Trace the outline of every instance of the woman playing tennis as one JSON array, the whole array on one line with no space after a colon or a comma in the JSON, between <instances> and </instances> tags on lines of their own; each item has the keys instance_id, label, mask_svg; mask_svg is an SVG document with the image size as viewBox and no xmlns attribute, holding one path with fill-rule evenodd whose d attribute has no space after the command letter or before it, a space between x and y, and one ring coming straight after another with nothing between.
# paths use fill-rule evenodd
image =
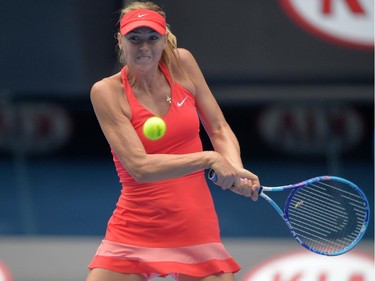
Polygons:
<instances>
[{"instance_id":1,"label":"woman playing tennis","mask_svg":"<svg viewBox=\"0 0 375 281\"><path fill-rule=\"evenodd\" d=\"M176 39L167 26L164 12L156 5L150 2L133 2L121 12L118 40L120 62L124 65L121 71L94 84L91 91L91 99L98 120L112 152L114 162L122 188L116 207L108 223L106 234L90 264L87 281L144 281L158 276L164 277L169 275L181 281L234 281L234 274L241 268L222 245L217 215L205 176L205 169L213 168L217 175L216 184L223 189L230 189L256 201L258 195L259 181L257 176L243 168L238 141L225 119L194 58L190 52L176 47ZM154 116L159 116L165 121L167 129L162 139L151 141L143 135L142 127L145 121ZM203 151L199 135L200 121L210 138L214 151Z\"/></svg>"}]
</instances>

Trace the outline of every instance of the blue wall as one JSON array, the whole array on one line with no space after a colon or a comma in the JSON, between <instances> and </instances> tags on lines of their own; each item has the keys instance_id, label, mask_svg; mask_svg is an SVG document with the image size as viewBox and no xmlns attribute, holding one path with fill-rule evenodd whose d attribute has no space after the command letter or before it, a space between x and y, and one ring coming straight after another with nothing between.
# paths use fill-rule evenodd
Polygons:
<instances>
[{"instance_id":1,"label":"blue wall","mask_svg":"<svg viewBox=\"0 0 375 281\"><path fill-rule=\"evenodd\" d=\"M0 181L8 184L0 187L0 235L103 235L105 230L107 221L113 211L120 191L120 187L110 158L106 160L47 160L26 162L27 167L16 167L13 162L5 161L0 162ZM223 236L275 237L286 237L290 234L283 222L269 205L261 199L254 203L248 199L211 185L212 192L220 221ZM314 164L295 162L276 162L254 160L247 164L249 168L258 174L264 185L273 185L293 183L314 176L326 174L327 169L323 162ZM371 165L360 163L347 163L342 168L342 172L364 189L371 203L372 209L374 204L373 177L373 170ZM28 178L23 187L19 186L21 182L16 180L15 175L22 168L27 169L22 172ZM373 217L371 223L365 237L373 240ZM272 196L281 203L284 195Z\"/></svg>"}]
</instances>

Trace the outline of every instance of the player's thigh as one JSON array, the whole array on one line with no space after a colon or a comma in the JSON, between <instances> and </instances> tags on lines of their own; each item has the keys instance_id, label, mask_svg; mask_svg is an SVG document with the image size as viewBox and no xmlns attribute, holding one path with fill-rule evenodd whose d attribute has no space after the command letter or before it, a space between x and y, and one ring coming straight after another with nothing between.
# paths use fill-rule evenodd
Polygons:
<instances>
[{"instance_id":1,"label":"player's thigh","mask_svg":"<svg viewBox=\"0 0 375 281\"><path fill-rule=\"evenodd\" d=\"M86 281L146 281L146 279L143 275L139 274L124 274L105 269L99 268L94 268L88 273Z\"/></svg>"},{"instance_id":2,"label":"player's thigh","mask_svg":"<svg viewBox=\"0 0 375 281\"><path fill-rule=\"evenodd\" d=\"M235 281L235 279L233 273L221 273L219 274L211 275L203 277L196 277L180 274L179 277L178 281Z\"/></svg>"}]
</instances>

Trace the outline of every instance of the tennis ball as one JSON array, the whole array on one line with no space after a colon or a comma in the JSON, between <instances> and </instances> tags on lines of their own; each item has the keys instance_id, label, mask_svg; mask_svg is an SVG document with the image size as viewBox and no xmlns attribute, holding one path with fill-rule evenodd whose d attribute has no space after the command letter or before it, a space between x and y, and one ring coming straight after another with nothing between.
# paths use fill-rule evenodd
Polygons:
<instances>
[{"instance_id":1,"label":"tennis ball","mask_svg":"<svg viewBox=\"0 0 375 281\"><path fill-rule=\"evenodd\" d=\"M161 118L157 117L152 117L147 120L146 121L143 126L143 132L146 137L151 140L157 140L163 137L166 131L166 125L164 121Z\"/></svg>"}]
</instances>

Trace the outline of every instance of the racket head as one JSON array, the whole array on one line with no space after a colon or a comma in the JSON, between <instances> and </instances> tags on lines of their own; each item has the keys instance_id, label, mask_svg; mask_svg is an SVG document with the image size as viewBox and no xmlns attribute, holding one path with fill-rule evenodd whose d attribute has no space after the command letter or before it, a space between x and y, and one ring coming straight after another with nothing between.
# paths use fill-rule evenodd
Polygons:
<instances>
[{"instance_id":1,"label":"racket head","mask_svg":"<svg viewBox=\"0 0 375 281\"><path fill-rule=\"evenodd\" d=\"M364 193L357 185L343 178L331 176L321 176L305 181L304 184L300 184L292 190L284 206L284 213L285 219L295 238L300 244L309 250L318 254L329 256L335 256L340 255L354 248L362 238L367 228L369 222L370 210L368 201Z\"/></svg>"}]
</instances>

